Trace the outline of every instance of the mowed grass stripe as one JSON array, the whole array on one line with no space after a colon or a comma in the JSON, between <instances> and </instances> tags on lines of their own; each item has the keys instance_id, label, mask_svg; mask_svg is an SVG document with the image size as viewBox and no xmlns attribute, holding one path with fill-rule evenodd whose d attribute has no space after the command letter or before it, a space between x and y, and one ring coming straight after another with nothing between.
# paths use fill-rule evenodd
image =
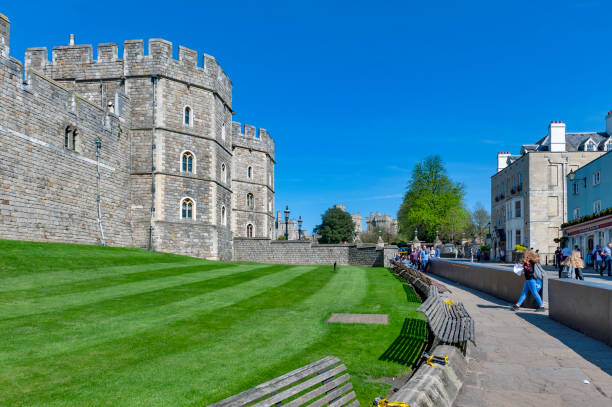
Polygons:
<instances>
[{"instance_id":1,"label":"mowed grass stripe","mask_svg":"<svg viewBox=\"0 0 612 407\"><path fill-rule=\"evenodd\" d=\"M39 297L45 297L57 295L64 295L74 293L78 293L82 295L88 295L87 292L96 290L107 287L112 287L133 282L151 280L180 275L218 269L223 266L207 263L209 264L198 264L187 267L178 267L166 268L137 273L128 273L122 274L118 273L102 277L70 282L49 287L34 289L6 291L2 293L2 302L8 302L25 298L31 299ZM226 264L224 269L228 269Z\"/></svg>"},{"instance_id":2,"label":"mowed grass stripe","mask_svg":"<svg viewBox=\"0 0 612 407\"><path fill-rule=\"evenodd\" d=\"M98 404L109 402L113 405L170 405L185 404L185 396L195 389L194 397L200 398L204 389L208 386L206 377L215 378L219 368L227 369L222 355L220 363L216 360L223 353L231 360L238 356L240 368L233 372L240 377L249 371L249 376L256 375L260 366L275 362L289 353L298 352L321 335L326 328L321 323L327 312L320 309L332 301L352 301L344 295L337 296L339 288L350 289L345 282L339 282L340 276L329 271L329 267L322 267L300 275L281 285L268 288L257 295L211 313L184 320L160 329L145 332L127 341L105 343L100 346L50 360L42 360L37 364L52 369L57 363L59 372L64 370L63 364L89 366L75 378L58 386L49 384L49 380L62 380L45 370L44 389L36 389L35 399L53 401L52 405L60 405L69 401L77 405L89 401ZM18 385L31 386L32 378L23 378ZM107 376L99 376L95 372L113 367ZM243 365L245 358L255 363ZM356 301L354 290L349 297ZM82 360L85 354L92 360ZM292 327L285 334L284 329L288 326ZM133 369L137 369L138 375L133 375ZM300 312L293 311L296 305Z\"/></svg>"},{"instance_id":3,"label":"mowed grass stripe","mask_svg":"<svg viewBox=\"0 0 612 407\"><path fill-rule=\"evenodd\" d=\"M315 268L315 266L299 266L295 267L255 265L236 266L246 271L234 278L231 286L228 280L208 280L204 282L209 288L202 287L205 294L184 292L178 297L174 296L172 302L160 306L164 299L173 295L163 290L156 291L157 299L150 297L138 306L115 308L118 315L104 318L96 317L85 323L72 319L65 314L52 322L45 322L45 318L53 318L53 314L43 314L39 320L34 319L18 326L0 323L0 329L9 334L0 340L0 359L6 364L19 364L25 361L43 357L76 351L112 340L118 340L183 320L191 320L195 316L229 306L283 284ZM28 327L47 324L47 329L31 332ZM109 304L95 304L101 308L102 314ZM87 314L86 310L80 314L81 319Z\"/></svg>"},{"instance_id":4,"label":"mowed grass stripe","mask_svg":"<svg viewBox=\"0 0 612 407\"><path fill-rule=\"evenodd\" d=\"M103 247L99 246L57 243L15 241L0 239L0 278L19 277L25 274L63 270L67 269L80 270L97 269L101 267L120 265L138 265L175 262L180 263L186 261L190 257L172 254L152 252L140 249L130 248ZM205 262L208 260L198 259L198 261Z\"/></svg>"},{"instance_id":5,"label":"mowed grass stripe","mask_svg":"<svg viewBox=\"0 0 612 407\"><path fill-rule=\"evenodd\" d=\"M216 269L149 280L128 283L117 286L106 287L91 291L84 295L79 292L38 298L23 298L4 301L0 296L0 320L48 312L56 311L70 307L75 307L114 298L172 287L230 274L241 271L241 267L263 267L263 265L240 266L230 265Z\"/></svg>"},{"instance_id":6,"label":"mowed grass stripe","mask_svg":"<svg viewBox=\"0 0 612 407\"><path fill-rule=\"evenodd\" d=\"M173 263L143 264L124 266L113 266L97 268L95 270L69 269L54 271L35 273L30 273L16 277L0 278L0 292L19 290L26 290L44 288L107 277L119 274L123 275L139 273L146 273L152 271L174 268L191 267L195 265L211 264L208 262L204 263L199 259L188 259L182 263L175 262Z\"/></svg>"}]
</instances>

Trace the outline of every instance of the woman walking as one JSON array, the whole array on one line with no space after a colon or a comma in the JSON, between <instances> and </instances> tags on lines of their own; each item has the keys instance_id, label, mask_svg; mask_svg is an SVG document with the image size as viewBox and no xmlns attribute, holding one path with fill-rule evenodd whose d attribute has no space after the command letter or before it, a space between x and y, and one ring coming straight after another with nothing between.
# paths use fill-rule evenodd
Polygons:
<instances>
[{"instance_id":1,"label":"woman walking","mask_svg":"<svg viewBox=\"0 0 612 407\"><path fill-rule=\"evenodd\" d=\"M572 268L573 266L575 273L575 278L577 279L584 280L582 270L585 266L585 265L581 257L580 251L574 250L568 258L563 261L563 265Z\"/></svg>"},{"instance_id":2,"label":"woman walking","mask_svg":"<svg viewBox=\"0 0 612 407\"><path fill-rule=\"evenodd\" d=\"M530 292L535 299L538 305L537 311L544 311L542 300L538 292L542 285L540 281L536 279L534 271L536 263L539 263L539 255L530 250L526 250L523 255L523 272L525 279L525 281L522 292L516 304L512 306L512 310L518 310L526 298L527 294Z\"/></svg>"}]
</instances>

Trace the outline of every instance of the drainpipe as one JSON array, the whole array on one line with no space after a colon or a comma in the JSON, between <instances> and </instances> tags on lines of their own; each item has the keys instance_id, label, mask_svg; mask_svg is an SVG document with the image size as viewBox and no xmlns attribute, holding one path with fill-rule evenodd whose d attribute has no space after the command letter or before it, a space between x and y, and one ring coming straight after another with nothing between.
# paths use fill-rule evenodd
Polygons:
<instances>
[{"instance_id":1,"label":"drainpipe","mask_svg":"<svg viewBox=\"0 0 612 407\"><path fill-rule=\"evenodd\" d=\"M97 215L101 239L102 246L106 246L105 238L104 233L102 222L101 200L100 193L101 183L100 164L100 160L101 138L97 137L95 141L96 148L97 170L97 198L96 196L97 204Z\"/></svg>"},{"instance_id":2,"label":"drainpipe","mask_svg":"<svg viewBox=\"0 0 612 407\"><path fill-rule=\"evenodd\" d=\"M151 76L153 96L152 101L152 129L151 170L151 201L150 224L149 229L148 250L153 250L153 244L152 239L154 219L155 209L155 152L156 146L155 142L156 120L156 90L158 77L155 75Z\"/></svg>"}]
</instances>

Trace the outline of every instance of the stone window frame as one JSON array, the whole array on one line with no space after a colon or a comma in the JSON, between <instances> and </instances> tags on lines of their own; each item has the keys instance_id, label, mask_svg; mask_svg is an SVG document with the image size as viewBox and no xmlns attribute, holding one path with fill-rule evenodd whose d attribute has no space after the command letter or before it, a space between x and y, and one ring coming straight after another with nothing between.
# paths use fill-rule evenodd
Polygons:
<instances>
[{"instance_id":1,"label":"stone window frame","mask_svg":"<svg viewBox=\"0 0 612 407\"><path fill-rule=\"evenodd\" d=\"M255 228L253 224L251 223L250 223L246 225L246 237L249 238L253 238L255 235Z\"/></svg>"},{"instance_id":2,"label":"stone window frame","mask_svg":"<svg viewBox=\"0 0 612 407\"><path fill-rule=\"evenodd\" d=\"M253 177L253 170L252 166L249 166L247 169L247 177L248 179L252 179Z\"/></svg>"},{"instance_id":3,"label":"stone window frame","mask_svg":"<svg viewBox=\"0 0 612 407\"><path fill-rule=\"evenodd\" d=\"M221 166L221 180L222 182L227 184L227 167L225 163L222 163Z\"/></svg>"},{"instance_id":4,"label":"stone window frame","mask_svg":"<svg viewBox=\"0 0 612 407\"><path fill-rule=\"evenodd\" d=\"M190 150L186 150L182 151L179 157L179 168L181 173L196 174L197 172L196 167L197 160L196 156L194 152ZM183 158L186 154L190 154L192 157L192 171L188 171L183 168Z\"/></svg>"},{"instance_id":5,"label":"stone window frame","mask_svg":"<svg viewBox=\"0 0 612 407\"><path fill-rule=\"evenodd\" d=\"M193 127L194 119L194 112L193 108L189 105L185 105L183 108L183 114L182 125L184 126ZM189 111L189 117L187 117L187 111ZM186 119L188 119L188 123L187 121Z\"/></svg>"},{"instance_id":6,"label":"stone window frame","mask_svg":"<svg viewBox=\"0 0 612 407\"><path fill-rule=\"evenodd\" d=\"M223 122L221 128L221 135L222 141L225 141L226 139L226 135L227 131L225 122Z\"/></svg>"},{"instance_id":7,"label":"stone window frame","mask_svg":"<svg viewBox=\"0 0 612 407\"><path fill-rule=\"evenodd\" d=\"M77 127L73 125L68 125L65 127L64 138L64 147L66 150L77 151L77 148L76 148L80 133Z\"/></svg>"},{"instance_id":8,"label":"stone window frame","mask_svg":"<svg viewBox=\"0 0 612 407\"><path fill-rule=\"evenodd\" d=\"M254 196L250 191L246 196L246 204L248 209L254 209Z\"/></svg>"},{"instance_id":9,"label":"stone window frame","mask_svg":"<svg viewBox=\"0 0 612 407\"><path fill-rule=\"evenodd\" d=\"M226 226L227 224L227 211L225 205L222 205L221 210L221 224L222 226Z\"/></svg>"},{"instance_id":10,"label":"stone window frame","mask_svg":"<svg viewBox=\"0 0 612 407\"><path fill-rule=\"evenodd\" d=\"M197 210L197 206L194 199L188 196L186 196L181 199L179 207L179 219L184 220L195 220L196 218ZM192 206L192 214L191 218L185 217L183 215L183 206L185 202L186 201L190 201Z\"/></svg>"}]
</instances>

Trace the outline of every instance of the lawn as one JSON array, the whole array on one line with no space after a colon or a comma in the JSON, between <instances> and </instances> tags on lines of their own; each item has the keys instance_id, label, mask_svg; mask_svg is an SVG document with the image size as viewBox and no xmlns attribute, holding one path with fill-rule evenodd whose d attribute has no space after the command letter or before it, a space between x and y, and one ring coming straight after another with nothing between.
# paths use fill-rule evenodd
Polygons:
<instances>
[{"instance_id":1,"label":"lawn","mask_svg":"<svg viewBox=\"0 0 612 407\"><path fill-rule=\"evenodd\" d=\"M387 394L391 386L378 379L406 374L424 339L423 316L415 311L419 301L414 292L384 268L340 266L334 274L332 266L297 266L215 262L142 250L0 240L0 405L99 406L204 406L329 355L337 356L346 364L361 405L369 405L375 396ZM325 323L333 312L389 314L389 325L378 325Z\"/></svg>"}]
</instances>

